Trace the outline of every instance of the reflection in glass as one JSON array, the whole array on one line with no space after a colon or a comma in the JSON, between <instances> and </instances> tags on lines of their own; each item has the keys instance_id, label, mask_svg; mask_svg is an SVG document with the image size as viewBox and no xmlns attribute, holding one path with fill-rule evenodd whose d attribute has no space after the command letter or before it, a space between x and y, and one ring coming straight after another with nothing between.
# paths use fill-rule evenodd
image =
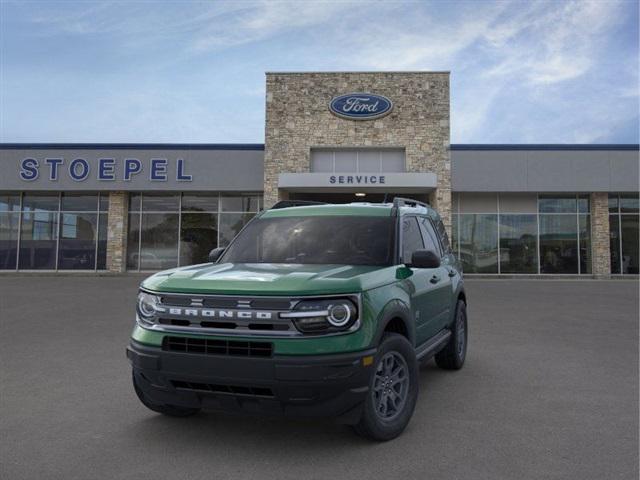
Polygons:
<instances>
[{"instance_id":1,"label":"reflection in glass","mask_svg":"<svg viewBox=\"0 0 640 480\"><path fill-rule=\"evenodd\" d=\"M208 256L211 250L217 247L218 228L217 227L217 214L197 213L183 213L181 221L180 244L180 265L182 266L208 262Z\"/></svg>"},{"instance_id":2,"label":"reflection in glass","mask_svg":"<svg viewBox=\"0 0 640 480\"><path fill-rule=\"evenodd\" d=\"M634 194L632 195L620 195L620 213L639 213L639 199L638 195Z\"/></svg>"},{"instance_id":3,"label":"reflection in glass","mask_svg":"<svg viewBox=\"0 0 640 480\"><path fill-rule=\"evenodd\" d=\"M228 245L235 236L251 218L253 218L254 214L220 214L220 241L219 246L223 247Z\"/></svg>"},{"instance_id":4,"label":"reflection in glass","mask_svg":"<svg viewBox=\"0 0 640 480\"><path fill-rule=\"evenodd\" d=\"M537 248L537 219L536 215L500 215L500 269L501 273L538 273Z\"/></svg>"},{"instance_id":5,"label":"reflection in glass","mask_svg":"<svg viewBox=\"0 0 640 480\"><path fill-rule=\"evenodd\" d=\"M140 258L140 270L155 270L172 268L177 266L178 241L178 214L166 213L152 214L143 214L142 219L141 241Z\"/></svg>"},{"instance_id":6,"label":"reflection in glass","mask_svg":"<svg viewBox=\"0 0 640 480\"><path fill-rule=\"evenodd\" d=\"M639 274L639 248L639 215L621 215L622 255L621 262L623 274Z\"/></svg>"},{"instance_id":7,"label":"reflection in glass","mask_svg":"<svg viewBox=\"0 0 640 480\"><path fill-rule=\"evenodd\" d=\"M20 194L15 192L0 192L0 212L13 211L20 211Z\"/></svg>"},{"instance_id":8,"label":"reflection in glass","mask_svg":"<svg viewBox=\"0 0 640 480\"><path fill-rule=\"evenodd\" d=\"M17 246L19 223L19 213L0 212L0 270L14 269L16 268L17 254Z\"/></svg>"},{"instance_id":9,"label":"reflection in glass","mask_svg":"<svg viewBox=\"0 0 640 480\"><path fill-rule=\"evenodd\" d=\"M578 195L578 212L586 214L590 213L590 203L589 196L587 195Z\"/></svg>"},{"instance_id":10,"label":"reflection in glass","mask_svg":"<svg viewBox=\"0 0 640 480\"><path fill-rule=\"evenodd\" d=\"M254 195L230 196L223 195L220 199L221 203L221 212L257 212L259 209L259 196Z\"/></svg>"},{"instance_id":11,"label":"reflection in glass","mask_svg":"<svg viewBox=\"0 0 640 480\"><path fill-rule=\"evenodd\" d=\"M58 269L81 269L86 270L95 268L96 250L97 213L67 213L63 212L61 215L60 235L58 259Z\"/></svg>"},{"instance_id":12,"label":"reflection in glass","mask_svg":"<svg viewBox=\"0 0 640 480\"><path fill-rule=\"evenodd\" d=\"M608 204L609 212L612 213L618 213L619 211L618 207L619 207L618 195L616 194L609 194L608 199Z\"/></svg>"},{"instance_id":13,"label":"reflection in glass","mask_svg":"<svg viewBox=\"0 0 640 480\"><path fill-rule=\"evenodd\" d=\"M22 214L22 222L19 259L19 269L55 269L56 263L56 243L58 227L58 214L54 213L39 211L34 212L24 211Z\"/></svg>"},{"instance_id":14,"label":"reflection in glass","mask_svg":"<svg viewBox=\"0 0 640 480\"><path fill-rule=\"evenodd\" d=\"M540 257L541 273L575 274L578 272L577 220L575 215L540 215Z\"/></svg>"},{"instance_id":15,"label":"reflection in glass","mask_svg":"<svg viewBox=\"0 0 640 480\"><path fill-rule=\"evenodd\" d=\"M179 194L170 194L144 193L142 200L142 212L177 212L179 209Z\"/></svg>"},{"instance_id":16,"label":"reflection in glass","mask_svg":"<svg viewBox=\"0 0 640 480\"><path fill-rule=\"evenodd\" d=\"M610 263L611 273L616 274L621 274L620 242L620 235L619 215L609 215L610 235Z\"/></svg>"},{"instance_id":17,"label":"reflection in glass","mask_svg":"<svg viewBox=\"0 0 640 480\"><path fill-rule=\"evenodd\" d=\"M591 273L592 264L591 257L591 241L590 234L591 230L590 223L590 216L581 214L579 217L579 236L580 258L580 274L587 274Z\"/></svg>"},{"instance_id":18,"label":"reflection in glass","mask_svg":"<svg viewBox=\"0 0 640 480\"><path fill-rule=\"evenodd\" d=\"M135 270L139 270L139 252L140 230L140 219L141 217L139 213L130 213L128 217L127 247L127 269Z\"/></svg>"},{"instance_id":19,"label":"reflection in glass","mask_svg":"<svg viewBox=\"0 0 640 480\"><path fill-rule=\"evenodd\" d=\"M218 193L184 193L182 199L182 211L207 212L218 212Z\"/></svg>"},{"instance_id":20,"label":"reflection in glass","mask_svg":"<svg viewBox=\"0 0 640 480\"><path fill-rule=\"evenodd\" d=\"M109 202L109 193L105 192L99 194L99 210L104 212L108 212Z\"/></svg>"},{"instance_id":21,"label":"reflection in glass","mask_svg":"<svg viewBox=\"0 0 640 480\"><path fill-rule=\"evenodd\" d=\"M97 264L96 268L99 270L103 270L106 269L106 263L108 227L108 216L106 212L100 213L99 218L98 242L97 255Z\"/></svg>"},{"instance_id":22,"label":"reflection in glass","mask_svg":"<svg viewBox=\"0 0 640 480\"><path fill-rule=\"evenodd\" d=\"M577 213L576 195L572 196L540 196L538 204L540 213Z\"/></svg>"},{"instance_id":23,"label":"reflection in glass","mask_svg":"<svg viewBox=\"0 0 640 480\"><path fill-rule=\"evenodd\" d=\"M458 214L452 214L451 237L451 247L455 256L459 257L458 244Z\"/></svg>"},{"instance_id":24,"label":"reflection in glass","mask_svg":"<svg viewBox=\"0 0 640 480\"><path fill-rule=\"evenodd\" d=\"M36 210L57 212L59 209L59 198L58 194L40 193L32 192L34 193L25 193L23 196L23 211L31 211Z\"/></svg>"},{"instance_id":25,"label":"reflection in glass","mask_svg":"<svg viewBox=\"0 0 640 480\"><path fill-rule=\"evenodd\" d=\"M98 194L67 193L62 193L61 206L62 211L97 211L98 207Z\"/></svg>"},{"instance_id":26,"label":"reflection in glass","mask_svg":"<svg viewBox=\"0 0 640 480\"><path fill-rule=\"evenodd\" d=\"M491 214L460 214L460 218L458 235L460 248L459 257L463 265L465 272L474 273L498 273L498 238L497 215Z\"/></svg>"}]
</instances>

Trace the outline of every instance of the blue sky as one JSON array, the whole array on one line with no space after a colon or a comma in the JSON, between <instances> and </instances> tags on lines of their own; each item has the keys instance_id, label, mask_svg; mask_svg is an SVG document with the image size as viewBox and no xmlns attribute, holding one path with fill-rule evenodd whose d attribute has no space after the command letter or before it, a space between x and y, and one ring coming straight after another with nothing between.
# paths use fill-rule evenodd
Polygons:
<instances>
[{"instance_id":1,"label":"blue sky","mask_svg":"<svg viewBox=\"0 0 640 480\"><path fill-rule=\"evenodd\" d=\"M1 1L0 142L264 142L264 71L382 70L451 70L452 143L637 143L639 139L638 1L464 2L251 2L247 1L219 2L153 1L103 2Z\"/></svg>"}]
</instances>

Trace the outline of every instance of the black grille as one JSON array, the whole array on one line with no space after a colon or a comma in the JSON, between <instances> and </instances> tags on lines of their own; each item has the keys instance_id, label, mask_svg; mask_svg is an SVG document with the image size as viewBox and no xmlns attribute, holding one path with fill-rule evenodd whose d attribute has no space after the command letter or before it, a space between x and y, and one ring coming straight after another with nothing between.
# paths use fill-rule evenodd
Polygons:
<instances>
[{"instance_id":1,"label":"black grille","mask_svg":"<svg viewBox=\"0 0 640 480\"><path fill-rule=\"evenodd\" d=\"M231 340L205 339L166 336L163 341L163 350L177 352L213 355L225 355L247 357L271 357L273 349L273 344L268 342L241 341Z\"/></svg>"},{"instance_id":2,"label":"black grille","mask_svg":"<svg viewBox=\"0 0 640 480\"><path fill-rule=\"evenodd\" d=\"M173 380L171 382L174 388L183 390L187 390L203 392L222 393L236 395L244 395L266 397L274 397L272 390L270 388L253 386L237 386L199 383Z\"/></svg>"}]
</instances>

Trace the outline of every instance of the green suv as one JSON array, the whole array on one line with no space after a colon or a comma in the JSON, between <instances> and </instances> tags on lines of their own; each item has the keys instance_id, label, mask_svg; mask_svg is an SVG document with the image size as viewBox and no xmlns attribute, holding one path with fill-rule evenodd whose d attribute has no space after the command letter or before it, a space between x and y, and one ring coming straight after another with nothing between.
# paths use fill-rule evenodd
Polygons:
<instances>
[{"instance_id":1,"label":"green suv","mask_svg":"<svg viewBox=\"0 0 640 480\"><path fill-rule=\"evenodd\" d=\"M440 368L454 370L463 367L467 344L466 299L460 265L452 253L440 215L423 203L397 197L392 204L306 204L311 202L282 202L251 220L226 249L212 250L209 263L159 272L143 281L138 295L136 324L126 353L132 365L134 389L143 404L154 411L173 416L187 416L208 409L291 416L331 416L354 426L357 433L381 441L399 436L410 420L417 400L419 385L418 362L433 357Z\"/></svg>"}]
</instances>

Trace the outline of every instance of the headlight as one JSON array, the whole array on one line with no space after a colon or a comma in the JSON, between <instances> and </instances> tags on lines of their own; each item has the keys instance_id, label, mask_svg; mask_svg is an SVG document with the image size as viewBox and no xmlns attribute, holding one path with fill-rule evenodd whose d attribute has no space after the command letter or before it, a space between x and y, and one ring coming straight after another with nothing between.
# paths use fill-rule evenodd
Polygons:
<instances>
[{"instance_id":1,"label":"headlight","mask_svg":"<svg viewBox=\"0 0 640 480\"><path fill-rule=\"evenodd\" d=\"M148 321L152 319L155 315L157 310L156 307L160 302L158 297L155 295L140 291L138 295L137 307L137 311L140 318Z\"/></svg>"},{"instance_id":2,"label":"headlight","mask_svg":"<svg viewBox=\"0 0 640 480\"><path fill-rule=\"evenodd\" d=\"M358 320L358 313L357 308L353 301L345 298L331 299L305 300L298 303L292 312L281 313L279 317L292 319L297 329L304 333L328 333L347 330L353 326Z\"/></svg>"}]
</instances>

